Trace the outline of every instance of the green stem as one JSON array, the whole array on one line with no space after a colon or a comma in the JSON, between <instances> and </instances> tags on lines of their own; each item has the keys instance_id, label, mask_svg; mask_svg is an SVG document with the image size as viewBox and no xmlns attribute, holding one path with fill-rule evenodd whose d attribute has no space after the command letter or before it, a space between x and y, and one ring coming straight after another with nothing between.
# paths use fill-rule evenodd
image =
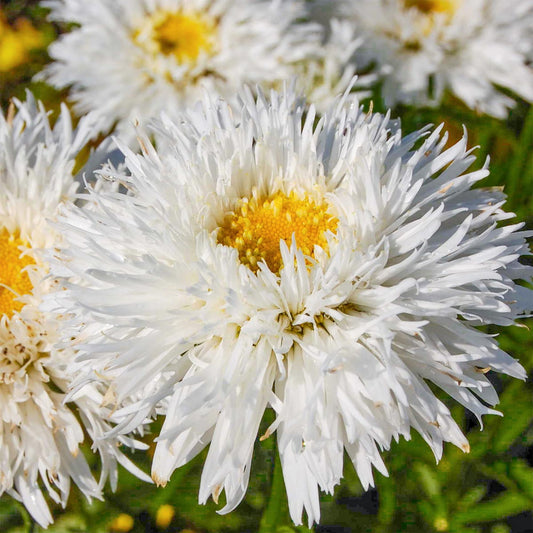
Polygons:
<instances>
[{"instance_id":1,"label":"green stem","mask_svg":"<svg viewBox=\"0 0 533 533\"><path fill-rule=\"evenodd\" d=\"M281 517L283 509L283 500L285 496L285 490L281 462L278 451L277 446L274 446L273 450L274 454L274 464L271 488L269 500L261 519L260 528L258 533L275 533Z\"/></svg>"}]
</instances>

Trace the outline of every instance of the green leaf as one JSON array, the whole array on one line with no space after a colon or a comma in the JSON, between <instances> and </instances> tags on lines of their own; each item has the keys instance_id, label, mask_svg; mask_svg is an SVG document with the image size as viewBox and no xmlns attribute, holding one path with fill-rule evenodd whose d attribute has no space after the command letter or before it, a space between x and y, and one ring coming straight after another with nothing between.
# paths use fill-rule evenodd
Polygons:
<instances>
[{"instance_id":1,"label":"green leaf","mask_svg":"<svg viewBox=\"0 0 533 533\"><path fill-rule=\"evenodd\" d=\"M531 509L531 501L524 495L507 491L488 501L481 503L467 511L456 513L453 517L453 523L460 525L489 522L502 519Z\"/></svg>"},{"instance_id":2,"label":"green leaf","mask_svg":"<svg viewBox=\"0 0 533 533\"><path fill-rule=\"evenodd\" d=\"M441 494L441 488L440 484L435 467L431 468L431 467L425 464L421 463L416 463L414 469L418 475L418 479L422 487L428 496L433 500L438 499Z\"/></svg>"},{"instance_id":3,"label":"green leaf","mask_svg":"<svg viewBox=\"0 0 533 533\"><path fill-rule=\"evenodd\" d=\"M472 458L477 458L480 450L476 450L475 440L484 440L488 449L492 454L499 455L507 451L511 446L525 431L531 423L530 395L526 393L526 385L522 382L514 380L507 385L501 397L501 402L497 407L504 414L503 418L496 420L491 420L487 425L487 431L490 423L490 431L484 434L479 434L478 439L472 439Z\"/></svg>"},{"instance_id":4,"label":"green leaf","mask_svg":"<svg viewBox=\"0 0 533 533\"><path fill-rule=\"evenodd\" d=\"M420 514L423 518L428 524L433 525L435 517L435 510L429 501L422 499L417 502L417 506Z\"/></svg>"},{"instance_id":5,"label":"green leaf","mask_svg":"<svg viewBox=\"0 0 533 533\"><path fill-rule=\"evenodd\" d=\"M525 461L521 460L513 460L509 466L509 475L517 484L522 491L533 501L533 468L529 467Z\"/></svg>"},{"instance_id":6,"label":"green leaf","mask_svg":"<svg viewBox=\"0 0 533 533\"><path fill-rule=\"evenodd\" d=\"M383 526L387 526L393 523L396 510L396 501L395 486L392 479L383 477L379 480L378 489L379 504L378 517L379 524Z\"/></svg>"},{"instance_id":7,"label":"green leaf","mask_svg":"<svg viewBox=\"0 0 533 533\"><path fill-rule=\"evenodd\" d=\"M23 519L20 512L16 502L7 495L0 499L0 531L7 531L11 527L19 525L23 523Z\"/></svg>"},{"instance_id":8,"label":"green leaf","mask_svg":"<svg viewBox=\"0 0 533 533\"><path fill-rule=\"evenodd\" d=\"M511 529L505 524L502 523L494 525L491 529L491 533L511 533Z\"/></svg>"},{"instance_id":9,"label":"green leaf","mask_svg":"<svg viewBox=\"0 0 533 533\"><path fill-rule=\"evenodd\" d=\"M487 491L487 487L484 485L477 485L467 491L461 499L458 505L458 510L462 511L468 509L472 506L478 503L485 495Z\"/></svg>"}]
</instances>

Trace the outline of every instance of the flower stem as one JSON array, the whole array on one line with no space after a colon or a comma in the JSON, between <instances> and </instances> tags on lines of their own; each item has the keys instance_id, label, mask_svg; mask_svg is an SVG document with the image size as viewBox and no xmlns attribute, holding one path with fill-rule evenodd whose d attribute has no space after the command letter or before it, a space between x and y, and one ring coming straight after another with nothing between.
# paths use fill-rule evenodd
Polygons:
<instances>
[{"instance_id":1,"label":"flower stem","mask_svg":"<svg viewBox=\"0 0 533 533\"><path fill-rule=\"evenodd\" d=\"M273 449L274 455L274 464L271 488L269 500L261 519L260 528L258 533L275 533L283 511L283 500L285 492L281 462L277 448L275 445Z\"/></svg>"}]
</instances>

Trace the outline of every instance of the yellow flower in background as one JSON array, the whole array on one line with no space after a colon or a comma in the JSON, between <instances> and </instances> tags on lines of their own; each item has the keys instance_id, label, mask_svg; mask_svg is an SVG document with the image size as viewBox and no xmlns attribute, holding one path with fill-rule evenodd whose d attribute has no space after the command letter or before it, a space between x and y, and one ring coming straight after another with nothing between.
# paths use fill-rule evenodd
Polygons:
<instances>
[{"instance_id":1,"label":"yellow flower in background","mask_svg":"<svg viewBox=\"0 0 533 533\"><path fill-rule=\"evenodd\" d=\"M45 46L45 41L43 33L38 30L32 25L30 21L24 18L18 18L12 26L7 21L3 13L0 10L0 72L5 73L29 60L29 51Z\"/></svg>"},{"instance_id":2,"label":"yellow flower in background","mask_svg":"<svg viewBox=\"0 0 533 533\"><path fill-rule=\"evenodd\" d=\"M172 505L168 504L164 504L159 507L156 513L156 526L160 529L164 529L168 528L172 521L175 515L175 511Z\"/></svg>"},{"instance_id":3,"label":"yellow flower in background","mask_svg":"<svg viewBox=\"0 0 533 533\"><path fill-rule=\"evenodd\" d=\"M132 530L134 525L134 521L133 517L127 514L123 513L117 516L110 524L110 531L118 533L126 533Z\"/></svg>"},{"instance_id":4,"label":"yellow flower in background","mask_svg":"<svg viewBox=\"0 0 533 533\"><path fill-rule=\"evenodd\" d=\"M449 527L449 524L446 518L442 517L437 517L439 518L436 518L433 525L437 532L444 532L448 531Z\"/></svg>"}]
</instances>

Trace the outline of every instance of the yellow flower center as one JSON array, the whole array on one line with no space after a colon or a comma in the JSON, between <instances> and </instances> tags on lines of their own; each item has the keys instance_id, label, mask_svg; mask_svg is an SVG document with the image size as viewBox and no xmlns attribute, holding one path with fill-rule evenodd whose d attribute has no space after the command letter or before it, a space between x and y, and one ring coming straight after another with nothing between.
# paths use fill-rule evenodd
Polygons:
<instances>
[{"instance_id":1,"label":"yellow flower center","mask_svg":"<svg viewBox=\"0 0 533 533\"><path fill-rule=\"evenodd\" d=\"M22 309L23 304L17 300L17 297L31 292L33 287L25 267L35 263L28 255L22 255L20 247L26 244L16 235L10 235L5 229L0 235L0 315L6 315L11 316Z\"/></svg>"},{"instance_id":2,"label":"yellow flower center","mask_svg":"<svg viewBox=\"0 0 533 533\"><path fill-rule=\"evenodd\" d=\"M240 261L256 273L258 269L258 263L264 260L272 272L279 272L282 266L280 247L281 239L290 245L294 234L297 247L307 256L313 257L315 244L328 251L326 231L336 232L339 220L330 214L326 203L318 203L307 197L299 198L293 192L288 196L279 192L263 200L255 198L242 198L234 211L226 215L218 233L218 243L237 248Z\"/></svg>"},{"instance_id":3,"label":"yellow flower center","mask_svg":"<svg viewBox=\"0 0 533 533\"><path fill-rule=\"evenodd\" d=\"M404 0L404 3L407 8L411 8L413 7L424 13L428 14L437 13L442 13L453 14L457 7L459 0Z\"/></svg>"},{"instance_id":4,"label":"yellow flower center","mask_svg":"<svg viewBox=\"0 0 533 533\"><path fill-rule=\"evenodd\" d=\"M159 48L159 52L167 56L173 55L179 63L183 63L192 62L197 59L201 52L209 52L213 45L214 24L198 14L178 12L176 13L167 13L161 14L154 19L153 33L153 37Z\"/></svg>"}]
</instances>

